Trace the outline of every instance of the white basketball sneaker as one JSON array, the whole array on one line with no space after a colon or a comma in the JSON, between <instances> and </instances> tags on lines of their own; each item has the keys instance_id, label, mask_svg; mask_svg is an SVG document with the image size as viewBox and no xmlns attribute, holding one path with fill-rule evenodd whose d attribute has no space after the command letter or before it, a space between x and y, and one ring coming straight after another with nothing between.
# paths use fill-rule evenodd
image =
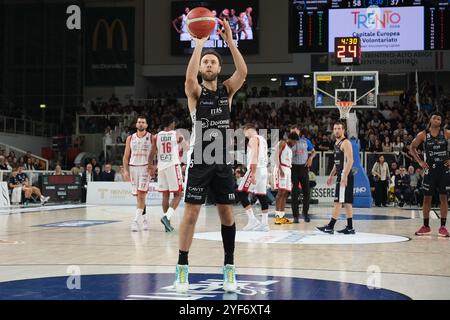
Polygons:
<instances>
[{"instance_id":1,"label":"white basketball sneaker","mask_svg":"<svg viewBox=\"0 0 450 320\"><path fill-rule=\"evenodd\" d=\"M139 230L138 222L137 221L133 221L132 225L131 226L131 231L134 232L138 232Z\"/></svg>"},{"instance_id":2,"label":"white basketball sneaker","mask_svg":"<svg viewBox=\"0 0 450 320\"><path fill-rule=\"evenodd\" d=\"M174 283L174 286L177 293L187 293L189 286L188 275L189 277L189 266L187 265L178 265L177 263L176 270L176 279Z\"/></svg>"},{"instance_id":3,"label":"white basketball sneaker","mask_svg":"<svg viewBox=\"0 0 450 320\"><path fill-rule=\"evenodd\" d=\"M244 231L248 231L253 230L261 225L261 224L257 218L253 218L249 220L247 224L242 230Z\"/></svg>"},{"instance_id":4,"label":"white basketball sneaker","mask_svg":"<svg viewBox=\"0 0 450 320\"><path fill-rule=\"evenodd\" d=\"M228 264L223 267L224 282L223 280L223 288L225 292L236 292L237 290L237 285L235 267L236 266Z\"/></svg>"},{"instance_id":5,"label":"white basketball sneaker","mask_svg":"<svg viewBox=\"0 0 450 320\"><path fill-rule=\"evenodd\" d=\"M41 196L40 199L42 205L46 204L50 198L49 196Z\"/></svg>"},{"instance_id":6,"label":"white basketball sneaker","mask_svg":"<svg viewBox=\"0 0 450 320\"><path fill-rule=\"evenodd\" d=\"M147 220L145 219L144 218L142 225L143 223L143 229L144 231L148 231L149 229L149 224Z\"/></svg>"}]
</instances>

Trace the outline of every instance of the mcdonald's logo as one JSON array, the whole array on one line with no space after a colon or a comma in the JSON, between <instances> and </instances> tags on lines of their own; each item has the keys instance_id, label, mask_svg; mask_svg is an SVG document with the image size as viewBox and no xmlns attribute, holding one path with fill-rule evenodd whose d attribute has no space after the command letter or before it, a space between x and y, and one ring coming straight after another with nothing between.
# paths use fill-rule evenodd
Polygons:
<instances>
[{"instance_id":1,"label":"mcdonald's logo","mask_svg":"<svg viewBox=\"0 0 450 320\"><path fill-rule=\"evenodd\" d=\"M98 46L98 35L100 27L103 26L106 32L106 36L107 42L106 47L111 50L113 46L113 40L114 30L117 24L120 28L121 32L122 46L122 50L125 51L128 49L127 33L125 29L124 25L121 20L117 19L114 20L110 26L105 19L100 19L97 23L93 34L92 47L93 51L96 51Z\"/></svg>"}]
</instances>

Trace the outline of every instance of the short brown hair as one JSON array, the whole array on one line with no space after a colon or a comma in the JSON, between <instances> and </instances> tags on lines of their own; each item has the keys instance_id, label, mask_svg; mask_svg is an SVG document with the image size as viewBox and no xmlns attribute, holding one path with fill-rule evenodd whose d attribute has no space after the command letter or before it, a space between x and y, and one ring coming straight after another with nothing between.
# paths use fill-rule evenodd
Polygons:
<instances>
[{"instance_id":1,"label":"short brown hair","mask_svg":"<svg viewBox=\"0 0 450 320\"><path fill-rule=\"evenodd\" d=\"M219 65L222 66L222 64L223 60L221 55L216 51L212 49L207 49L202 52L200 60L201 61L204 56L209 54L213 55L217 57L219 62Z\"/></svg>"},{"instance_id":2,"label":"short brown hair","mask_svg":"<svg viewBox=\"0 0 450 320\"><path fill-rule=\"evenodd\" d=\"M338 120L334 122L334 125L340 125L344 128L342 129L346 129L346 125L344 121Z\"/></svg>"},{"instance_id":3,"label":"short brown hair","mask_svg":"<svg viewBox=\"0 0 450 320\"><path fill-rule=\"evenodd\" d=\"M145 119L148 124L148 122L147 117L144 115L138 115L136 119L136 123L139 119Z\"/></svg>"},{"instance_id":4,"label":"short brown hair","mask_svg":"<svg viewBox=\"0 0 450 320\"><path fill-rule=\"evenodd\" d=\"M256 130L256 126L252 123L246 123L243 127L244 132L245 130L254 129Z\"/></svg>"}]
</instances>

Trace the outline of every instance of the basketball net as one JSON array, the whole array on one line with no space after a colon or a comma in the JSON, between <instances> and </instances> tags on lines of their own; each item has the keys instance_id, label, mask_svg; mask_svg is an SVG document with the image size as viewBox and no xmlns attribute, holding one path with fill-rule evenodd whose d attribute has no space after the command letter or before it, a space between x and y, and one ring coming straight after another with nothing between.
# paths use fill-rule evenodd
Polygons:
<instances>
[{"instance_id":1,"label":"basketball net","mask_svg":"<svg viewBox=\"0 0 450 320\"><path fill-rule=\"evenodd\" d=\"M357 123L357 118L355 113L350 113L351 110L354 105L355 104L351 101L337 101L336 104L339 110L340 115L340 119L346 120L347 126L347 133L349 138L358 138Z\"/></svg>"},{"instance_id":2,"label":"basketball net","mask_svg":"<svg viewBox=\"0 0 450 320\"><path fill-rule=\"evenodd\" d=\"M349 117L350 112L353 106L353 102L351 101L336 101L336 106L338 107L340 115L340 119L348 119Z\"/></svg>"}]
</instances>

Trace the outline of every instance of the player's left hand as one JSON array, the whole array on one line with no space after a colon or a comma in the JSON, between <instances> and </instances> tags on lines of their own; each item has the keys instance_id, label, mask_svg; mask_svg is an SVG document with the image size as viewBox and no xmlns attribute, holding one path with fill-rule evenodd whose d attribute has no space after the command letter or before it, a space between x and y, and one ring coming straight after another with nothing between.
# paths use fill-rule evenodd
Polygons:
<instances>
[{"instance_id":1,"label":"player's left hand","mask_svg":"<svg viewBox=\"0 0 450 320\"><path fill-rule=\"evenodd\" d=\"M218 19L218 23L222 25L223 27L223 29L218 29L217 32L228 45L232 42L233 38L232 37L232 33L231 28L228 21L226 20L222 20Z\"/></svg>"},{"instance_id":2,"label":"player's left hand","mask_svg":"<svg viewBox=\"0 0 450 320\"><path fill-rule=\"evenodd\" d=\"M346 187L347 185L347 181L348 183L347 177L342 177L340 183L342 187Z\"/></svg>"},{"instance_id":3,"label":"player's left hand","mask_svg":"<svg viewBox=\"0 0 450 320\"><path fill-rule=\"evenodd\" d=\"M256 184L256 175L255 174L251 174L251 183L252 185Z\"/></svg>"},{"instance_id":4,"label":"player's left hand","mask_svg":"<svg viewBox=\"0 0 450 320\"><path fill-rule=\"evenodd\" d=\"M445 165L450 168L450 159L446 161Z\"/></svg>"},{"instance_id":5,"label":"player's left hand","mask_svg":"<svg viewBox=\"0 0 450 320\"><path fill-rule=\"evenodd\" d=\"M149 175L152 177L156 176L155 175L155 169L154 165L150 165L148 168Z\"/></svg>"}]
</instances>

